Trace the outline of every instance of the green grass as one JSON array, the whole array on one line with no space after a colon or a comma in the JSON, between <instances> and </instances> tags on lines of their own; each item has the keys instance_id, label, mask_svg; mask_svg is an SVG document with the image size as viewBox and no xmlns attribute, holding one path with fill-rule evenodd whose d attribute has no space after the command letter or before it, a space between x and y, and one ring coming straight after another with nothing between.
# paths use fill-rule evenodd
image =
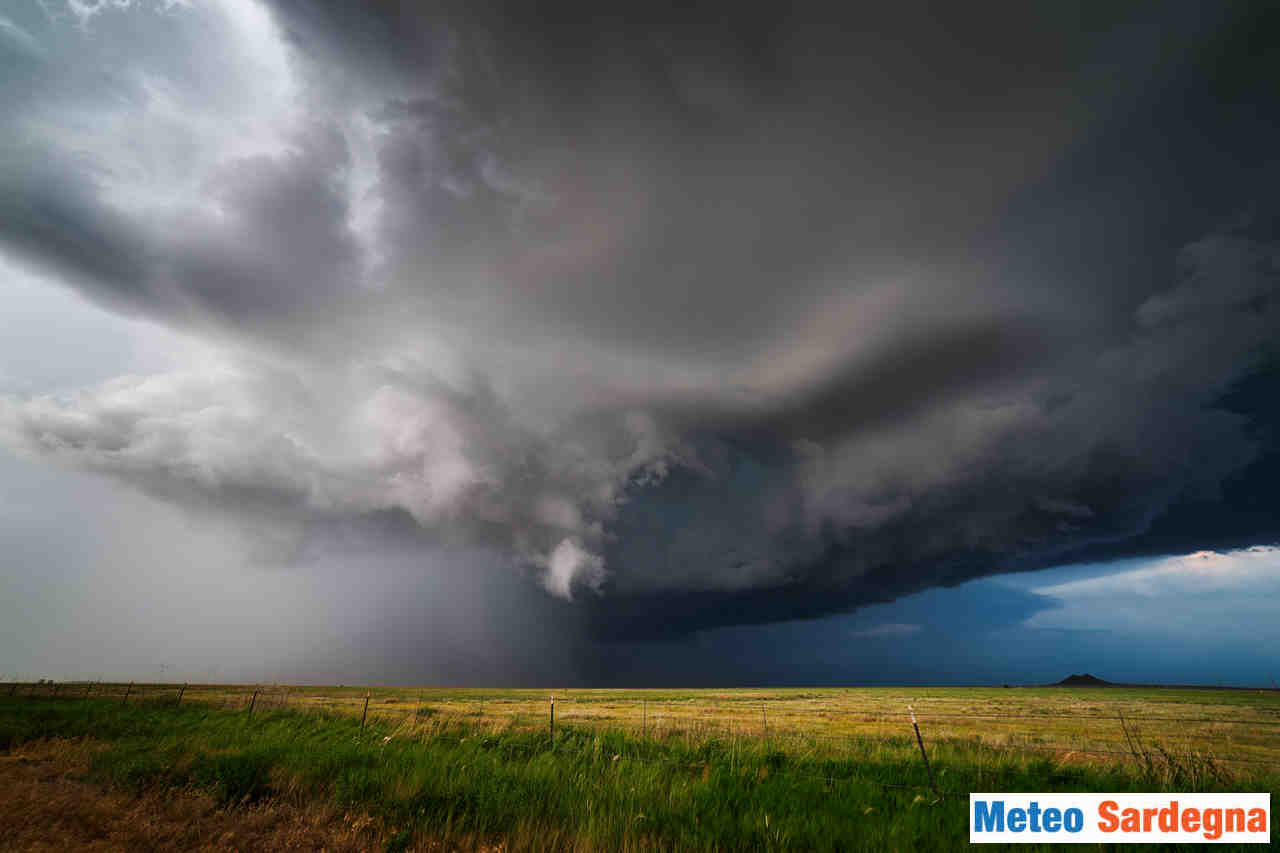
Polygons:
<instances>
[{"instance_id":1,"label":"green grass","mask_svg":"<svg viewBox=\"0 0 1280 853\"><path fill-rule=\"evenodd\" d=\"M1195 756L1103 765L1073 765L962 741L930 746L938 787L953 795L934 800L914 741L907 738L851 738L837 757L816 743L810 749L782 748L768 739L683 735L641 739L631 732L559 726L554 751L545 730L479 727L431 718L412 725L375 721L363 732L351 715L278 710L245 714L195 705L123 704L110 700L57 700L0 698L0 746L7 748L46 738L87 738L103 744L91 760L91 775L104 784L138 790L190 785L210 792L229 808L271 797L304 803L322 800L376 816L400 845L416 833L439 840L506 839L512 849L758 850L949 849L966 844L968 791L1278 790L1280 776L1269 770L1231 777Z\"/></svg>"},{"instance_id":2,"label":"green grass","mask_svg":"<svg viewBox=\"0 0 1280 853\"><path fill-rule=\"evenodd\" d=\"M226 710L246 709L255 693L258 712L282 707L362 716L368 696L368 718L392 725L423 714L480 727L541 729L546 726L551 696L555 696L557 720L566 725L663 737L688 732L733 739L767 734L779 749L804 752L822 740L824 754L841 756L849 742L912 736L907 708L914 708L928 743L980 741L990 748L1024 750L1111 763L1130 751L1120 718L1146 742L1223 758L1227 768L1261 763L1280 767L1280 691L1203 688L1033 688L947 687L730 689L574 689L534 690L287 685L169 684L77 684L9 685L19 696L108 697L134 702L177 698Z\"/></svg>"}]
</instances>

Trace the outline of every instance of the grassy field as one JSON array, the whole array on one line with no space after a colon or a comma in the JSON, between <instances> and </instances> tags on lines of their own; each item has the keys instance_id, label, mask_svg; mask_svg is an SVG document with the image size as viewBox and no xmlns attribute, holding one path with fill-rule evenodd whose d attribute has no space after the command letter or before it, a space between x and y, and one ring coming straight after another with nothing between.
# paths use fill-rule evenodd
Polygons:
<instances>
[{"instance_id":1,"label":"grassy field","mask_svg":"<svg viewBox=\"0 0 1280 853\"><path fill-rule=\"evenodd\" d=\"M483 728L545 730L549 726L551 698L560 725L627 731L641 736L692 735L744 740L767 737L775 750L839 754L846 744L864 739L912 737L910 707L929 742L973 742L1003 750L1018 750L1107 763L1130 758L1130 737L1156 741L1167 748L1216 756L1235 769L1254 762L1280 766L1280 690L1148 688L828 688L700 690L543 690L334 687L264 685L142 685L73 683L58 685L10 685L15 696L111 697L133 701L178 698L226 710L284 708L362 716L368 696L367 719L393 725L425 718Z\"/></svg>"},{"instance_id":2,"label":"grassy field","mask_svg":"<svg viewBox=\"0 0 1280 853\"><path fill-rule=\"evenodd\" d=\"M1152 689L891 689L674 691L541 691L189 686L176 706L178 686L39 686L0 697L0 745L11 754L54 745L80 756L87 780L109 789L139 792L198 790L232 811L271 801L298 807L317 804L370 817L368 845L397 849L467 848L492 844L508 850L949 849L967 843L967 794L971 791L1055 791L1236 790L1280 790L1280 696L1273 692ZM933 766L935 796L905 710L914 706ZM556 697L555 744L550 743L550 696Z\"/></svg>"}]
</instances>

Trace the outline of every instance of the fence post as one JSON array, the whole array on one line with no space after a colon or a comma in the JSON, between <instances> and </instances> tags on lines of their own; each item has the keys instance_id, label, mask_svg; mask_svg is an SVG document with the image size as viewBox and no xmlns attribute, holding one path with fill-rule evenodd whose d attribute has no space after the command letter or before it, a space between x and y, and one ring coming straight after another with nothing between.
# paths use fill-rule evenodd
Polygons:
<instances>
[{"instance_id":1,"label":"fence post","mask_svg":"<svg viewBox=\"0 0 1280 853\"><path fill-rule=\"evenodd\" d=\"M550 699L550 745L552 750L554 750L555 742L555 704L554 695Z\"/></svg>"},{"instance_id":2,"label":"fence post","mask_svg":"<svg viewBox=\"0 0 1280 853\"><path fill-rule=\"evenodd\" d=\"M52 697L56 697L60 686L57 682L54 682L53 685Z\"/></svg>"},{"instance_id":3,"label":"fence post","mask_svg":"<svg viewBox=\"0 0 1280 853\"><path fill-rule=\"evenodd\" d=\"M762 738L767 738L767 721L766 708L764 704L762 704Z\"/></svg>"},{"instance_id":4,"label":"fence post","mask_svg":"<svg viewBox=\"0 0 1280 853\"><path fill-rule=\"evenodd\" d=\"M360 729L361 737L365 728L368 707L370 695L367 691L364 703L364 708L362 714Z\"/></svg>"},{"instance_id":5,"label":"fence post","mask_svg":"<svg viewBox=\"0 0 1280 853\"><path fill-rule=\"evenodd\" d=\"M647 700L642 700L642 740L647 738Z\"/></svg>"},{"instance_id":6,"label":"fence post","mask_svg":"<svg viewBox=\"0 0 1280 853\"><path fill-rule=\"evenodd\" d=\"M83 697L81 698L87 699L89 696L94 686L94 682L91 681L87 686Z\"/></svg>"},{"instance_id":7,"label":"fence post","mask_svg":"<svg viewBox=\"0 0 1280 853\"><path fill-rule=\"evenodd\" d=\"M130 682L127 688L126 693L122 700L122 705L126 703L132 690L133 682Z\"/></svg>"},{"instance_id":8,"label":"fence post","mask_svg":"<svg viewBox=\"0 0 1280 853\"><path fill-rule=\"evenodd\" d=\"M917 740L931 788L936 797L941 798L934 780L914 711L912 707L908 706L911 718L912 724Z\"/></svg>"},{"instance_id":9,"label":"fence post","mask_svg":"<svg viewBox=\"0 0 1280 853\"><path fill-rule=\"evenodd\" d=\"M248 716L251 717L259 690L255 689L252 695L248 710Z\"/></svg>"},{"instance_id":10,"label":"fence post","mask_svg":"<svg viewBox=\"0 0 1280 853\"><path fill-rule=\"evenodd\" d=\"M11 688L9 692L9 696L12 697L15 695L18 685L18 682L15 680L11 686Z\"/></svg>"},{"instance_id":11,"label":"fence post","mask_svg":"<svg viewBox=\"0 0 1280 853\"><path fill-rule=\"evenodd\" d=\"M175 706L180 705L187 686L185 682L182 686L175 702Z\"/></svg>"}]
</instances>

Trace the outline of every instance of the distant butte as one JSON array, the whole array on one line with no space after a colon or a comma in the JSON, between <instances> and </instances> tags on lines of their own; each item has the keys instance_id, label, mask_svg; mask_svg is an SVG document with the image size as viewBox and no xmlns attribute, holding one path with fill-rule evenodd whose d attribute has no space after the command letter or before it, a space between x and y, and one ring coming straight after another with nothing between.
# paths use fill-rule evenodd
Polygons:
<instances>
[{"instance_id":1,"label":"distant butte","mask_svg":"<svg viewBox=\"0 0 1280 853\"><path fill-rule=\"evenodd\" d=\"M1054 686L1073 687L1108 687L1115 686L1114 684L1096 677L1091 674L1086 673L1084 674L1073 674L1056 683Z\"/></svg>"}]
</instances>

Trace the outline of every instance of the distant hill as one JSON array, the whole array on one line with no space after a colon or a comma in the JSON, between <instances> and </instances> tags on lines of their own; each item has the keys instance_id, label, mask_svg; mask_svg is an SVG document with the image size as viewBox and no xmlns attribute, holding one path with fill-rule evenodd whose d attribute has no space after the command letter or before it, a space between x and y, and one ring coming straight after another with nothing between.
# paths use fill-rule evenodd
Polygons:
<instances>
[{"instance_id":1,"label":"distant hill","mask_svg":"<svg viewBox=\"0 0 1280 853\"><path fill-rule=\"evenodd\" d=\"M1114 684L1096 677L1091 674L1086 673L1084 674L1073 674L1050 686L1076 687L1106 687L1117 686Z\"/></svg>"}]
</instances>

